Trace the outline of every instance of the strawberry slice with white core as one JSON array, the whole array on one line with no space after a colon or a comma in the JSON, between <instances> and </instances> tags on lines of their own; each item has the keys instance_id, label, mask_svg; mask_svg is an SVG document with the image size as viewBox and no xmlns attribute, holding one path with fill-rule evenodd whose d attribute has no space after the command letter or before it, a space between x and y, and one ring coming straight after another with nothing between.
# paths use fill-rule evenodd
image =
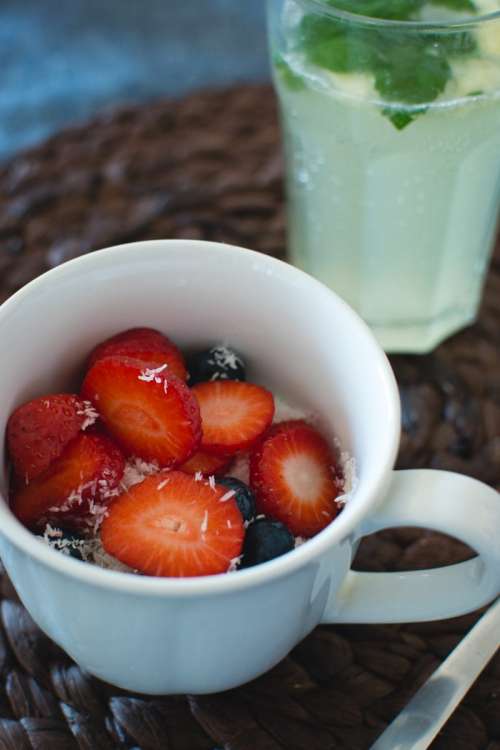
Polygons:
<instances>
[{"instance_id":1,"label":"strawberry slice with white core","mask_svg":"<svg viewBox=\"0 0 500 750\"><path fill-rule=\"evenodd\" d=\"M155 461L163 468L175 466L189 459L198 448L201 437L201 425L198 404L190 390L183 381L171 374L165 365L155 368L144 367L144 363L125 357L107 357L97 361L87 374L82 387L82 396L92 402L110 433L126 453L150 462Z\"/></svg>"},{"instance_id":2,"label":"strawberry slice with white core","mask_svg":"<svg viewBox=\"0 0 500 750\"><path fill-rule=\"evenodd\" d=\"M221 456L231 456L238 452L247 450L255 444L271 424L274 414L274 400L272 394L264 388L254 384L238 381L219 380L197 384L192 389L200 407L203 435L200 448L206 452Z\"/></svg>"},{"instance_id":3,"label":"strawberry slice with white core","mask_svg":"<svg viewBox=\"0 0 500 750\"><path fill-rule=\"evenodd\" d=\"M232 494L228 492L226 487L217 486L214 481L197 480L180 471L164 471L146 479L115 500L101 528L101 538L105 551L130 567L151 576L184 577L211 575L228 571L233 560L241 554L244 536L243 520Z\"/></svg>"},{"instance_id":4,"label":"strawberry slice with white core","mask_svg":"<svg viewBox=\"0 0 500 750\"><path fill-rule=\"evenodd\" d=\"M272 428L250 456L250 485L256 494L257 511L284 523L296 536L311 537L327 526L339 512L335 501L338 491L335 475L335 458L327 443L320 433L302 420L282 422Z\"/></svg>"}]
</instances>

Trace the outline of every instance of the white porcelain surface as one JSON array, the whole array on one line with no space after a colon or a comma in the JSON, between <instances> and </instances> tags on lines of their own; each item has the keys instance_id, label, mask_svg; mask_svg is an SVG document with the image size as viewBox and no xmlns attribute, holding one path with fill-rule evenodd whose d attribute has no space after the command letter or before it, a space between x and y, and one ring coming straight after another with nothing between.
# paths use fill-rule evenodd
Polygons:
<instances>
[{"instance_id":1,"label":"white porcelain surface","mask_svg":"<svg viewBox=\"0 0 500 750\"><path fill-rule=\"evenodd\" d=\"M3 446L5 422L14 407L31 397L67 388L76 381L88 351L100 340L129 326L152 326L163 330L184 349L223 340L242 351L251 365L250 379L267 385L321 417L323 429L356 457L359 483L351 502L329 528L291 553L266 564L228 575L182 580L149 578L104 570L68 558L38 542L11 514L5 500L0 503L0 552L6 568L28 610L43 629L88 671L126 689L149 693L210 692L237 686L270 668L321 621L398 621L446 617L481 606L500 592L500 553L493 537L500 527L500 505L496 492L479 483L443 472L391 472L399 438L399 406L396 386L388 362L364 323L338 298L318 282L290 266L252 252L210 243L174 240L137 243L92 254L63 265L28 285L0 307L0 338L8 355L0 360L0 434ZM363 533L402 522L446 530L473 545L482 555L478 561L440 571L373 576L349 573L354 543ZM6 472L0 478L0 489L6 499Z\"/></svg>"}]
</instances>

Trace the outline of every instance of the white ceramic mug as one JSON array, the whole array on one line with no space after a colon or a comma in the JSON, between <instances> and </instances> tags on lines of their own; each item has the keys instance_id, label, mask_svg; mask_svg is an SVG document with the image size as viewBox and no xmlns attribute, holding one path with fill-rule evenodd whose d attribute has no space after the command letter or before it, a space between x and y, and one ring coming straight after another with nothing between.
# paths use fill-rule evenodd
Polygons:
<instances>
[{"instance_id":1,"label":"white ceramic mug","mask_svg":"<svg viewBox=\"0 0 500 750\"><path fill-rule=\"evenodd\" d=\"M358 485L345 509L329 527L293 552L262 565L230 574L190 579L158 579L105 570L62 555L35 539L8 510L6 470L0 478L0 553L5 566L24 604L40 627L89 672L123 688L146 693L200 693L224 690L243 683L272 667L318 624L340 622L398 622L450 617L482 606L500 593L500 499L494 490L474 480L445 472L423 470L392 472L401 429L398 393L388 361L362 320L331 291L295 268L251 251L210 243L174 240L137 243L94 253L65 264L30 283L0 307L0 337L4 353L0 361L0 432L3 441L8 416L16 406L32 397L64 389L76 382L87 354L97 342L118 331L138 325L159 328L184 348L224 341L236 346L250 363L249 379L266 385L321 417L323 430L356 458ZM401 525L426 526L455 536L477 549L477 559L437 570L384 574L356 573L349 570L358 538L376 530Z\"/></svg>"}]
</instances>

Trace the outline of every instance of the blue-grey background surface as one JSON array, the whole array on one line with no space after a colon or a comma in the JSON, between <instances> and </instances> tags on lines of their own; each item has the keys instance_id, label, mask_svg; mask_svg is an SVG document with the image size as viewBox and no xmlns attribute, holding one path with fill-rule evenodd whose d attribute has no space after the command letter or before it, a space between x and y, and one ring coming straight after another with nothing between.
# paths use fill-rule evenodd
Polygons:
<instances>
[{"instance_id":1,"label":"blue-grey background surface","mask_svg":"<svg viewBox=\"0 0 500 750\"><path fill-rule=\"evenodd\" d=\"M4 159L20 148L34 144L66 124L84 119L100 109L120 102L141 101L161 95L176 95L205 86L217 86L239 81L258 81L268 78L268 71L263 0L0 0L0 159Z\"/></svg>"}]
</instances>

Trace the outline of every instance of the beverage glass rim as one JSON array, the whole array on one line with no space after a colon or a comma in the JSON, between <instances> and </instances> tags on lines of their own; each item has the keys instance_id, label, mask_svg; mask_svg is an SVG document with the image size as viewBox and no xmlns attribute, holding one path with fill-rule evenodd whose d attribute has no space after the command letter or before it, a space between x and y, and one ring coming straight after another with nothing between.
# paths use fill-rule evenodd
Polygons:
<instances>
[{"instance_id":1,"label":"beverage glass rim","mask_svg":"<svg viewBox=\"0 0 500 750\"><path fill-rule=\"evenodd\" d=\"M427 33L463 31L500 19L500 10L463 19L444 21L396 20L379 18L356 13L338 8L327 0L296 0L301 5L307 7L319 14L326 15L349 23L371 27L381 27L393 31L418 32Z\"/></svg>"}]
</instances>

